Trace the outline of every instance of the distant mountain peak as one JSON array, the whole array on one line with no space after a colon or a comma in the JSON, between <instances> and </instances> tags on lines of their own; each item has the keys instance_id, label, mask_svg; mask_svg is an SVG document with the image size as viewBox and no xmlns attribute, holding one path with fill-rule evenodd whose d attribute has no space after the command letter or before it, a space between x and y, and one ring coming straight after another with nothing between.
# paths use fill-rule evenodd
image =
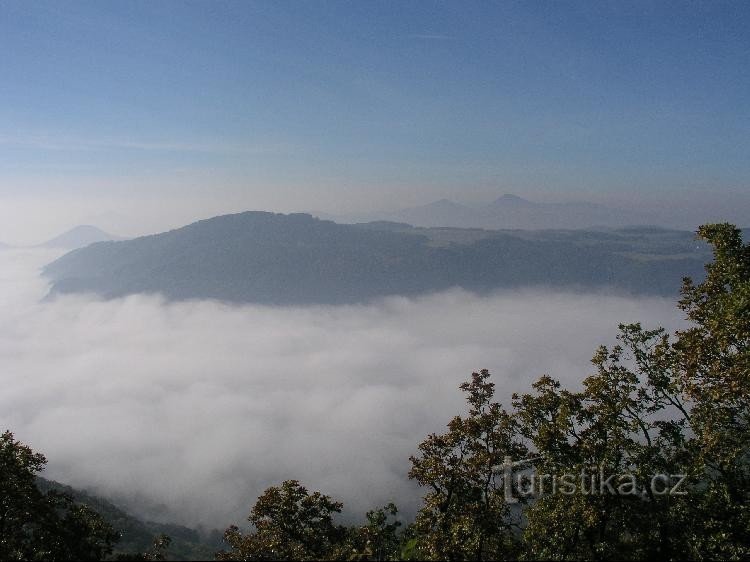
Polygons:
<instances>
[{"instance_id":1,"label":"distant mountain peak","mask_svg":"<svg viewBox=\"0 0 750 562\"><path fill-rule=\"evenodd\" d=\"M48 241L42 244L41 247L74 249L83 247L96 242L118 240L118 237L111 235L92 225L79 225Z\"/></svg>"},{"instance_id":2,"label":"distant mountain peak","mask_svg":"<svg viewBox=\"0 0 750 562\"><path fill-rule=\"evenodd\" d=\"M510 194L506 193L494 201L494 204L517 204L532 205L532 202L514 194Z\"/></svg>"},{"instance_id":3,"label":"distant mountain peak","mask_svg":"<svg viewBox=\"0 0 750 562\"><path fill-rule=\"evenodd\" d=\"M83 225L79 225L74 227L70 229L67 233L92 234L90 233L100 234L105 233L97 227L92 225L85 224Z\"/></svg>"},{"instance_id":4,"label":"distant mountain peak","mask_svg":"<svg viewBox=\"0 0 750 562\"><path fill-rule=\"evenodd\" d=\"M451 200L446 198L443 198L424 206L427 207L446 207L453 208L464 207L461 205Z\"/></svg>"}]
</instances>

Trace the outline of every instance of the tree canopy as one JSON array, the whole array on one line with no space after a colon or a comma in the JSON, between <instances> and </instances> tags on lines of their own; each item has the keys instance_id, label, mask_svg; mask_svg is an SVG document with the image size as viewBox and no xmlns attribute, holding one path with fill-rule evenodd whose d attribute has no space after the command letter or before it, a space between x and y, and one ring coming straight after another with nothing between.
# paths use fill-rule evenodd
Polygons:
<instances>
[{"instance_id":1,"label":"tree canopy","mask_svg":"<svg viewBox=\"0 0 750 562\"><path fill-rule=\"evenodd\" d=\"M0 436L0 560L99 560L110 554L119 535L97 513L83 505L75 504L69 496L52 491L45 494L37 487L36 476L45 466L46 460L44 456L16 440L11 432L7 431Z\"/></svg>"}]
</instances>

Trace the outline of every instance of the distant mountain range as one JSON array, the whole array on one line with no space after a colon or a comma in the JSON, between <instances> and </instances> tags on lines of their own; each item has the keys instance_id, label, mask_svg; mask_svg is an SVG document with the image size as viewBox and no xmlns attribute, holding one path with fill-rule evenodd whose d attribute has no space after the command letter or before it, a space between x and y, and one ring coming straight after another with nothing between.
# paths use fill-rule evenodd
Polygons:
<instances>
[{"instance_id":1,"label":"distant mountain range","mask_svg":"<svg viewBox=\"0 0 750 562\"><path fill-rule=\"evenodd\" d=\"M470 206L443 199L429 204L394 211L347 217L319 214L320 218L327 218L341 222L368 222L376 220L396 221L423 227L447 227L501 229L588 229L596 227L618 227L656 224L654 217L586 202L550 203L536 203L512 194L506 194L487 204Z\"/></svg>"},{"instance_id":2,"label":"distant mountain range","mask_svg":"<svg viewBox=\"0 0 750 562\"><path fill-rule=\"evenodd\" d=\"M706 245L695 240L693 233L649 227L590 231L581 230L505 231L446 228L414 228L407 224L382 221L356 225L339 224L303 214L286 215L261 212L249 212L203 220L169 232L123 241L100 242L71 252L45 267L44 274L52 281L52 293L95 293L108 299L136 293L159 293L170 299L213 298L227 301L277 304L353 303L387 295L412 295L458 287L481 293L501 288L540 287L588 290L608 287L635 294L676 295L683 276L702 277L704 263L711 257Z\"/></svg>"}]
</instances>

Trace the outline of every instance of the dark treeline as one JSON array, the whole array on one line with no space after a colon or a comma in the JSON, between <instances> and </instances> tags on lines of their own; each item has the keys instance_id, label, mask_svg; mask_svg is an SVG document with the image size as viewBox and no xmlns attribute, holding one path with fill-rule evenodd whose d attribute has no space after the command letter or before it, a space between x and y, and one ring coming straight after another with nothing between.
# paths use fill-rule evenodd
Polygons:
<instances>
[{"instance_id":1,"label":"dark treeline","mask_svg":"<svg viewBox=\"0 0 750 562\"><path fill-rule=\"evenodd\" d=\"M459 387L466 395L468 412L450 420L444 433L428 435L412 456L409 476L424 488L423 502L413 522L402 522L393 503L369 512L363 525L345 526L336 522L343 504L320 491L311 492L295 479L267 489L251 508L249 532L232 525L225 531L222 549L214 554L218 560L389 560L393 559L482 560L588 559L593 560L667 560L748 559L750 551L750 246L743 244L740 230L724 224L700 227L699 235L713 247L713 257L700 284L684 278L679 305L690 321L689 328L672 334L634 324L621 326L616 346L598 348L593 358L594 371L575 392L548 376L541 377L527 394L513 396L512 404L502 405L494 399L495 387L487 370L476 373ZM118 531L95 510L56 490L40 490L36 478L46 460L5 432L0 441L0 559L160 559L174 557L168 536L157 535L151 548L131 554L117 550Z\"/></svg>"}]
</instances>

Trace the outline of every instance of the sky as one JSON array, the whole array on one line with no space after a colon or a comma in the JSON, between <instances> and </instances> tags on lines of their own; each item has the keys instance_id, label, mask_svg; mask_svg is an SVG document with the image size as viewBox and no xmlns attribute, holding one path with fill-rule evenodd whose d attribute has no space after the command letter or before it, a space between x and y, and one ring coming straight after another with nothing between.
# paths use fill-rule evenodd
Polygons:
<instances>
[{"instance_id":1,"label":"sky","mask_svg":"<svg viewBox=\"0 0 750 562\"><path fill-rule=\"evenodd\" d=\"M750 5L746 2L233 2L75 2L0 0L0 241L29 243L85 220L128 234L158 230L219 213L247 210L358 212L423 204L441 198L478 202L511 192L539 201L589 200L629 207L675 205L750 210Z\"/></svg>"}]
</instances>

